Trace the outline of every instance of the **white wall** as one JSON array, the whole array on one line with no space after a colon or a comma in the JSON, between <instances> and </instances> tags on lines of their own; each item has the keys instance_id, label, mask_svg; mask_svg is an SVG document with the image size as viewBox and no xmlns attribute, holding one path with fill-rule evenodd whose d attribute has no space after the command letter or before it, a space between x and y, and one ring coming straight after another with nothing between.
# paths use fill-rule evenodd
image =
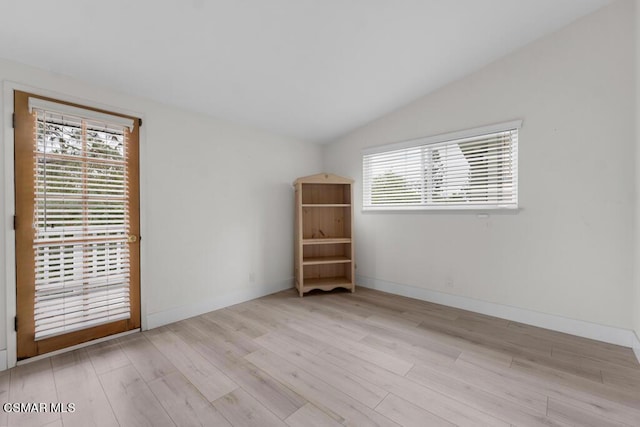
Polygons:
<instances>
[{"instance_id":1,"label":"white wall","mask_svg":"<svg viewBox=\"0 0 640 427\"><path fill-rule=\"evenodd\" d=\"M356 243L357 272L362 281L384 281L579 320L628 329L632 328L634 173L634 25L633 2L622 0L510 55L391 114L377 120L329 145L325 152L325 168L332 172L356 178ZM366 147L512 120L524 119L520 135L519 191L522 210L516 214L492 214L487 220L468 213L361 213L361 150Z\"/></svg>"},{"instance_id":2,"label":"white wall","mask_svg":"<svg viewBox=\"0 0 640 427\"><path fill-rule=\"evenodd\" d=\"M636 335L635 348L637 357L640 361L640 0L635 0L635 44L636 48L635 55L636 62L635 63L636 104L635 108L636 138L636 145L635 160L636 164L635 187L635 214L634 218L635 222L635 240L634 263L635 269L634 286L635 290L634 299L634 330Z\"/></svg>"},{"instance_id":3,"label":"white wall","mask_svg":"<svg viewBox=\"0 0 640 427\"><path fill-rule=\"evenodd\" d=\"M143 306L148 316L142 321L151 327L291 286L293 277L293 182L296 177L321 171L321 151L318 145L273 135L92 86L75 80L0 59L0 80L11 81L108 107L141 113L144 117L141 161L142 169L142 254ZM0 347L6 349L5 324L5 296L7 268L4 264L8 249L12 246L10 218L4 216L5 206L3 202L0 214L3 225L0 229ZM0 140L0 178L1 200L5 201L5 160L13 141ZM4 126L9 126L10 111L3 111Z\"/></svg>"}]
</instances>

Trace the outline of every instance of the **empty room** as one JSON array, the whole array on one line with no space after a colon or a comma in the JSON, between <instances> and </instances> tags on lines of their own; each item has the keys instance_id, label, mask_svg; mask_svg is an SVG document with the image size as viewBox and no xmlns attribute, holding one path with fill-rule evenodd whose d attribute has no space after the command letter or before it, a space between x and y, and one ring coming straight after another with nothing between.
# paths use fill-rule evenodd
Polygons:
<instances>
[{"instance_id":1,"label":"empty room","mask_svg":"<svg viewBox=\"0 0 640 427\"><path fill-rule=\"evenodd\" d=\"M0 426L640 426L640 4L635 0L261 0L5 1L0 6Z\"/></svg>"}]
</instances>

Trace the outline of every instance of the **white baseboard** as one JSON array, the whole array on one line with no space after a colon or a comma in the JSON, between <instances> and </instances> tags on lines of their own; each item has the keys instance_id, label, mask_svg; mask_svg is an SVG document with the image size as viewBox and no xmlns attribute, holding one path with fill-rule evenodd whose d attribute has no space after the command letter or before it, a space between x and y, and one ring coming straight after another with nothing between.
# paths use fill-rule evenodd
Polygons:
<instances>
[{"instance_id":1,"label":"white baseboard","mask_svg":"<svg viewBox=\"0 0 640 427\"><path fill-rule=\"evenodd\" d=\"M626 347L634 348L640 362L640 342L634 332L630 330L592 323L505 305L478 300L471 298L380 280L359 275L356 275L356 283L360 286L399 295L431 302L505 319L543 328Z\"/></svg>"},{"instance_id":2,"label":"white baseboard","mask_svg":"<svg viewBox=\"0 0 640 427\"><path fill-rule=\"evenodd\" d=\"M0 350L0 371L4 371L4 370L8 369L7 358L7 351L5 348L4 350Z\"/></svg>"},{"instance_id":3,"label":"white baseboard","mask_svg":"<svg viewBox=\"0 0 640 427\"><path fill-rule=\"evenodd\" d=\"M147 328L151 329L182 320L226 307L244 302L277 292L293 288L293 279L289 279L281 282L269 284L264 286L244 290L223 295L193 304L155 313L147 314Z\"/></svg>"},{"instance_id":4,"label":"white baseboard","mask_svg":"<svg viewBox=\"0 0 640 427\"><path fill-rule=\"evenodd\" d=\"M637 333L634 333L634 342L632 346L634 352L639 363L640 363L640 338Z\"/></svg>"}]
</instances>

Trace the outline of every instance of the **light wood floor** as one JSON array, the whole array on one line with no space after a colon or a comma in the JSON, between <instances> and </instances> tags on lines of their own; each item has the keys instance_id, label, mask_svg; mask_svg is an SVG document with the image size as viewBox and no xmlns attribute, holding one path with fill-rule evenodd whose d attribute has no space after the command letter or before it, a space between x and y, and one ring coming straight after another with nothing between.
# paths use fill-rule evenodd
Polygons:
<instances>
[{"instance_id":1,"label":"light wood floor","mask_svg":"<svg viewBox=\"0 0 640 427\"><path fill-rule=\"evenodd\" d=\"M359 288L356 293L311 294L300 299L293 289L163 327L14 368L0 376L1 402L75 402L75 413L0 413L0 425L65 426L115 425L128 426L200 425L215 426L370 426L510 425L581 426L640 425L640 367L631 350L447 307Z\"/></svg>"}]
</instances>

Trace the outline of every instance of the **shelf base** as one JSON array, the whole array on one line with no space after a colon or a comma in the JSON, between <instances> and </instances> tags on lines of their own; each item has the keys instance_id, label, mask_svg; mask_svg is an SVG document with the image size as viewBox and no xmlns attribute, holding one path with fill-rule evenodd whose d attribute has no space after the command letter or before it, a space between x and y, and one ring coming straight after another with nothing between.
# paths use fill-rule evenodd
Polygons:
<instances>
[{"instance_id":1,"label":"shelf base","mask_svg":"<svg viewBox=\"0 0 640 427\"><path fill-rule=\"evenodd\" d=\"M317 289L325 291L330 291L337 288L341 288L350 289L353 293L355 290L355 285L352 281L345 277L335 277L331 278L305 279L302 288L296 280L296 287L301 296L305 293Z\"/></svg>"}]
</instances>

